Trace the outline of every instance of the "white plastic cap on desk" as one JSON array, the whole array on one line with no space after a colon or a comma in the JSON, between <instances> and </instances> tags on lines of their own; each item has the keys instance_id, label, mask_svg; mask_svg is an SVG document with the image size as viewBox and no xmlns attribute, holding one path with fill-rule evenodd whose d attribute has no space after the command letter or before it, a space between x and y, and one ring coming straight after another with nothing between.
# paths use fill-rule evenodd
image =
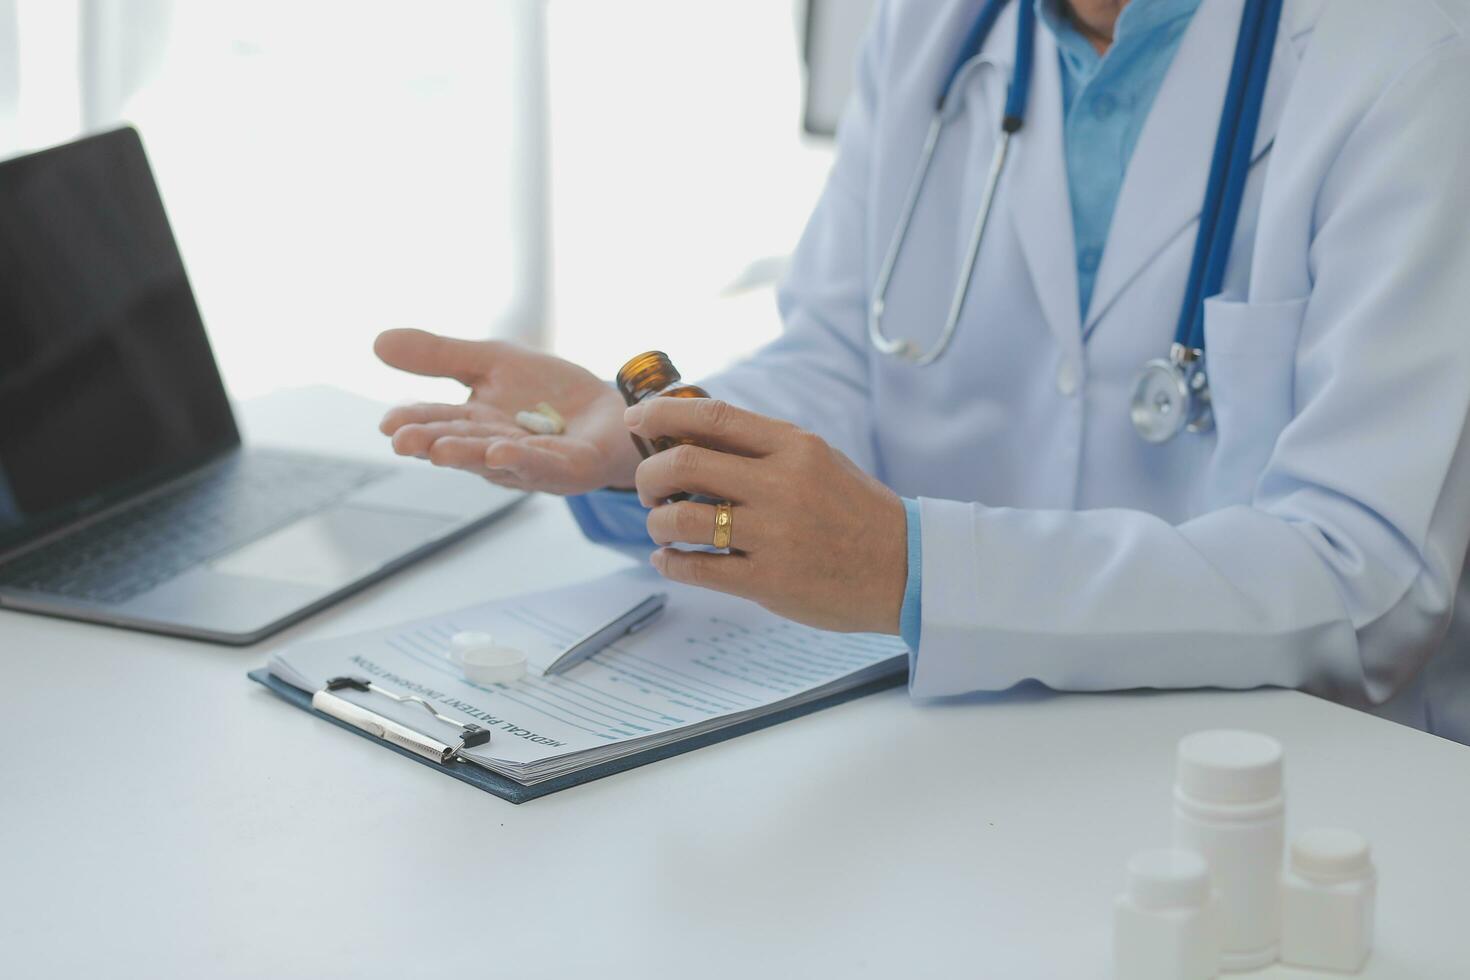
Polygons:
<instances>
[{"instance_id":1,"label":"white plastic cap on desk","mask_svg":"<svg viewBox=\"0 0 1470 980\"><path fill-rule=\"evenodd\" d=\"M524 652L514 648L497 644L491 634L475 631L463 631L453 635L450 641L451 659L462 671L467 680L479 684L512 683L526 674L526 656Z\"/></svg>"},{"instance_id":2,"label":"white plastic cap on desk","mask_svg":"<svg viewBox=\"0 0 1470 980\"><path fill-rule=\"evenodd\" d=\"M1210 894L1210 878L1207 864L1201 856L1191 851L1168 849L1140 851L1132 856L1127 865L1127 891L1130 899L1141 909L1154 910L1203 907L1207 902Z\"/></svg>"},{"instance_id":3,"label":"white plastic cap on desk","mask_svg":"<svg viewBox=\"0 0 1470 980\"><path fill-rule=\"evenodd\" d=\"M1306 877L1321 881L1344 880L1362 877L1371 871L1371 854L1367 840L1353 831L1336 828L1317 828L1302 833L1293 840L1290 850L1290 863L1292 870Z\"/></svg>"},{"instance_id":4,"label":"white plastic cap on desk","mask_svg":"<svg viewBox=\"0 0 1470 980\"><path fill-rule=\"evenodd\" d=\"M452 635L450 642L451 651L457 655L461 655L474 652L481 649L494 646L495 642L491 634L479 631L461 631Z\"/></svg>"},{"instance_id":5,"label":"white plastic cap on desk","mask_svg":"<svg viewBox=\"0 0 1470 980\"><path fill-rule=\"evenodd\" d=\"M1273 799L1282 793L1283 752L1280 743L1268 736L1239 730L1208 730L1191 734L1180 740L1177 753L1176 784L1178 790L1196 801L1213 804L1251 804Z\"/></svg>"}]
</instances>

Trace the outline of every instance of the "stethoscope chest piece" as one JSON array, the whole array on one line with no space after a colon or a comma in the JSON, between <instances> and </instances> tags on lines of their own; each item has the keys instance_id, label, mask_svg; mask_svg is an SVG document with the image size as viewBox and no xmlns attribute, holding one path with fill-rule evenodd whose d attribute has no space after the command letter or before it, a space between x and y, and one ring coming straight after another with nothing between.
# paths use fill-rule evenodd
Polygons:
<instances>
[{"instance_id":1,"label":"stethoscope chest piece","mask_svg":"<svg viewBox=\"0 0 1470 980\"><path fill-rule=\"evenodd\" d=\"M1213 426L1210 394L1200 351L1175 343L1167 359L1154 359L1145 364L1136 381L1130 409L1131 420L1139 435L1149 443L1164 443L1185 430L1194 433L1209 432Z\"/></svg>"}]
</instances>

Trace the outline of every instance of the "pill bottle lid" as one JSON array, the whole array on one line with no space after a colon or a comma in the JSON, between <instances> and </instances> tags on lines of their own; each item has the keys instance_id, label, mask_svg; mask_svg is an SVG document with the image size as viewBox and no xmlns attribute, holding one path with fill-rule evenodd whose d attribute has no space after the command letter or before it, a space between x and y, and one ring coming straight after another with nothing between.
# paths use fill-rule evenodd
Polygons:
<instances>
[{"instance_id":1,"label":"pill bottle lid","mask_svg":"<svg viewBox=\"0 0 1470 980\"><path fill-rule=\"evenodd\" d=\"M1290 861L1292 869L1310 877L1329 879L1343 879L1361 876L1371 869L1369 844L1363 836L1350 830L1335 828L1316 828L1302 833L1293 840L1290 851Z\"/></svg>"},{"instance_id":2,"label":"pill bottle lid","mask_svg":"<svg viewBox=\"0 0 1470 980\"><path fill-rule=\"evenodd\" d=\"M1282 788L1282 747L1275 739L1257 733L1234 730L1208 730L1191 734L1180 740L1177 755L1176 778L1178 791L1200 802L1220 804L1248 804L1268 800L1280 795Z\"/></svg>"},{"instance_id":3,"label":"pill bottle lid","mask_svg":"<svg viewBox=\"0 0 1470 980\"><path fill-rule=\"evenodd\" d=\"M1143 909L1155 910L1203 907L1209 899L1210 885L1208 866L1199 854L1188 850L1160 849L1137 852L1127 863L1127 892L1133 903Z\"/></svg>"},{"instance_id":4,"label":"pill bottle lid","mask_svg":"<svg viewBox=\"0 0 1470 980\"><path fill-rule=\"evenodd\" d=\"M454 652L462 654L475 652L484 648L493 647L495 643L493 636L485 631L459 631L452 635L450 642L451 648Z\"/></svg>"},{"instance_id":5,"label":"pill bottle lid","mask_svg":"<svg viewBox=\"0 0 1470 980\"><path fill-rule=\"evenodd\" d=\"M497 644L491 635L477 631L462 631L453 635L450 640L451 658L470 682L483 684L500 683L512 683L525 675L527 658L524 652L515 648Z\"/></svg>"}]
</instances>

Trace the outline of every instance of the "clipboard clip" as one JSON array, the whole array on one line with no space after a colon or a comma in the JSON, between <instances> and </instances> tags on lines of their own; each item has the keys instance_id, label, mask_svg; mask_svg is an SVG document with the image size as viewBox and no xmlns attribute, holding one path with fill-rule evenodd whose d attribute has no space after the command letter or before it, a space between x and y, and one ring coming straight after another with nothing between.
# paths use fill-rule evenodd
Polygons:
<instances>
[{"instance_id":1,"label":"clipboard clip","mask_svg":"<svg viewBox=\"0 0 1470 980\"><path fill-rule=\"evenodd\" d=\"M345 675L329 679L324 688L315 692L312 697L312 708L422 757L446 765L455 761L463 750L488 744L492 736L489 730L476 725L463 723L440 713L428 701L415 696L398 694L361 678ZM459 742L455 745L421 733L339 696L336 692L343 690L380 694L399 703L417 704L438 720L453 726L461 732Z\"/></svg>"}]
</instances>

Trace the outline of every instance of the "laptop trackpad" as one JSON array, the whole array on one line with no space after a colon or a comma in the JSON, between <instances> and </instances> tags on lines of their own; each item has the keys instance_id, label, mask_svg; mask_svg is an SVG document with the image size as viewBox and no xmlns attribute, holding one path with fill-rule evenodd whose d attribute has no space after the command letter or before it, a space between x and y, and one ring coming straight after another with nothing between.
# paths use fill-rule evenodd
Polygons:
<instances>
[{"instance_id":1,"label":"laptop trackpad","mask_svg":"<svg viewBox=\"0 0 1470 980\"><path fill-rule=\"evenodd\" d=\"M340 587L429 542L454 522L421 514L383 511L340 505L302 519L209 563L209 569L222 573L284 581L305 586L331 589Z\"/></svg>"}]
</instances>

